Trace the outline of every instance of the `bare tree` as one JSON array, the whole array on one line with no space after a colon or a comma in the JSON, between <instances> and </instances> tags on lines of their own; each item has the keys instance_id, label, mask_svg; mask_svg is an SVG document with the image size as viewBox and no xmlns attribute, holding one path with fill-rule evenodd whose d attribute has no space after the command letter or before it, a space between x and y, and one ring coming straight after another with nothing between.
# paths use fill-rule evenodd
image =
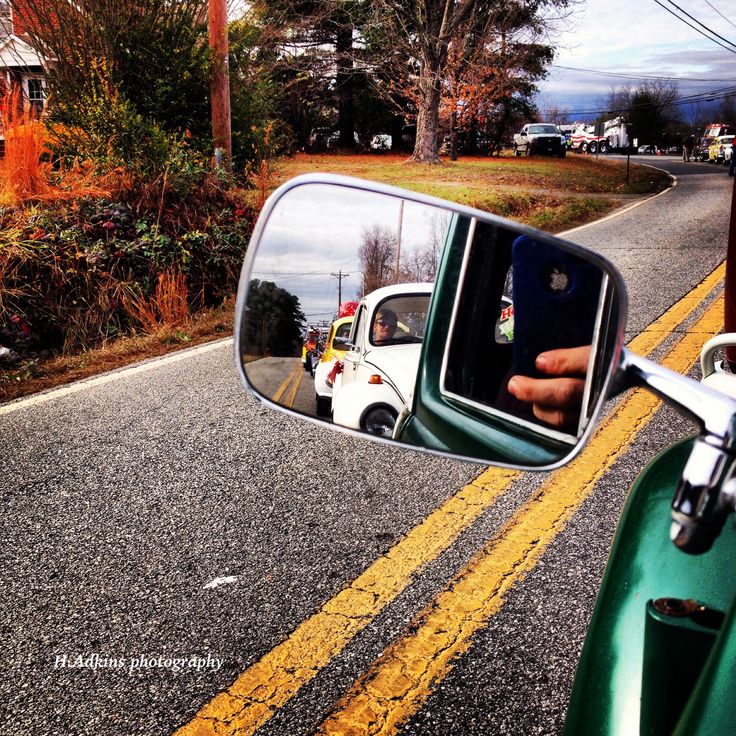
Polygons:
<instances>
[{"instance_id":1,"label":"bare tree","mask_svg":"<svg viewBox=\"0 0 736 736\"><path fill-rule=\"evenodd\" d=\"M429 240L425 245L416 247L411 251L402 257L399 279L404 282L417 283L431 282L435 280L445 242L449 220L449 213L439 212L432 217L432 227Z\"/></svg>"},{"instance_id":2,"label":"bare tree","mask_svg":"<svg viewBox=\"0 0 736 736\"><path fill-rule=\"evenodd\" d=\"M628 122L630 138L637 138L641 144L654 144L661 140L666 127L677 118L674 105L678 95L678 85L675 81L654 80L645 82L636 87L628 84L611 92L608 101L608 107L614 115L623 115Z\"/></svg>"},{"instance_id":3,"label":"bare tree","mask_svg":"<svg viewBox=\"0 0 736 736\"><path fill-rule=\"evenodd\" d=\"M362 281L360 297L386 285L393 283L395 271L396 233L389 228L378 225L374 225L363 230L362 235L362 243L358 252L361 269Z\"/></svg>"},{"instance_id":4,"label":"bare tree","mask_svg":"<svg viewBox=\"0 0 736 736\"><path fill-rule=\"evenodd\" d=\"M542 107L544 112L543 116L543 120L558 125L565 125L572 122L569 108L562 108L555 106L546 106L543 104L539 106Z\"/></svg>"}]
</instances>

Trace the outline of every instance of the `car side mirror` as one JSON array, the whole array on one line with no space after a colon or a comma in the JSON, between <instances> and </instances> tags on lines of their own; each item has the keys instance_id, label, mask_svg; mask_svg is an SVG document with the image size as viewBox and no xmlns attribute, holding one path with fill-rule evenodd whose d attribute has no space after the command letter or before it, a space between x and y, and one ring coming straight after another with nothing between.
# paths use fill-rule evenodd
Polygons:
<instances>
[{"instance_id":1,"label":"car side mirror","mask_svg":"<svg viewBox=\"0 0 736 736\"><path fill-rule=\"evenodd\" d=\"M352 342L346 338L338 338L336 337L333 341L333 348L337 350L348 350L354 347Z\"/></svg>"},{"instance_id":2,"label":"car side mirror","mask_svg":"<svg viewBox=\"0 0 736 736\"><path fill-rule=\"evenodd\" d=\"M274 193L258 219L241 278L236 315L236 349L243 380L262 400L288 411L380 439L473 460L526 468L553 468L576 454L590 435L619 360L625 320L625 290L620 275L603 257L553 236L469 208L395 188L344 177L314 175L293 179ZM306 323L326 335L344 298L357 299L349 339L335 338L312 372L307 366L308 344L301 338Z\"/></svg>"}]
</instances>

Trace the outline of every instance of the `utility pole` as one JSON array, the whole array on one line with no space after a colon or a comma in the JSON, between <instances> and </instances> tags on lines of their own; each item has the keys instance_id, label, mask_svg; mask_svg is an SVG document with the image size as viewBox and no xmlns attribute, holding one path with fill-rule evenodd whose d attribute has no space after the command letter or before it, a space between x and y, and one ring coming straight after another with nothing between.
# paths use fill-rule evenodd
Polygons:
<instances>
[{"instance_id":1,"label":"utility pole","mask_svg":"<svg viewBox=\"0 0 736 736\"><path fill-rule=\"evenodd\" d=\"M394 283L399 284L400 266L401 244L403 220L404 204L404 200L401 198L400 203L399 216L397 232L396 255L396 262L394 278Z\"/></svg>"},{"instance_id":2,"label":"utility pole","mask_svg":"<svg viewBox=\"0 0 736 736\"><path fill-rule=\"evenodd\" d=\"M212 55L211 96L211 108L212 130L215 160L218 166L222 166L231 173L232 165L231 114L230 105L227 16L227 0L208 0L208 19L209 43Z\"/></svg>"},{"instance_id":3,"label":"utility pole","mask_svg":"<svg viewBox=\"0 0 736 736\"><path fill-rule=\"evenodd\" d=\"M347 273L343 273L341 270L337 273L331 273L331 276L338 279L338 311L342 302L342 279L351 276Z\"/></svg>"}]
</instances>

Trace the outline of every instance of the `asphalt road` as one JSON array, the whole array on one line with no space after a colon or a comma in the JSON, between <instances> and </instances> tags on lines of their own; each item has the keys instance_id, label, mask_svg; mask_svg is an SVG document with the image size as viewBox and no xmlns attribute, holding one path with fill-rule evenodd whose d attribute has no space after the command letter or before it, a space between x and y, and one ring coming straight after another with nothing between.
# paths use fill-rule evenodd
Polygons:
<instances>
[{"instance_id":1,"label":"asphalt road","mask_svg":"<svg viewBox=\"0 0 736 736\"><path fill-rule=\"evenodd\" d=\"M248 375L252 384L260 392L279 405L298 412L312 416L316 416L314 377L303 368L303 364L300 358L267 357L247 364Z\"/></svg>"},{"instance_id":2,"label":"asphalt road","mask_svg":"<svg viewBox=\"0 0 736 736\"><path fill-rule=\"evenodd\" d=\"M373 444L266 409L239 385L228 342L117 374L76 391L3 408L0 432L2 519L0 629L0 735L17 736L52 734L169 734L190 721L200 708L268 653L480 472L482 467ZM665 409L597 485L595 491L524 579L509 591L503 604L403 728L411 734L554 734L561 729L577 656L625 492L644 463L689 425ZM721 167L639 156L637 160L669 169L680 179L676 188L617 217L569 234L570 239L605 253L623 272L629 285L631 333L636 333L689 291L724 258L731 185ZM294 736L313 733L338 700L392 641L406 633L409 622L485 544L548 476L524 474L443 552L418 570L409 584L271 718L258 733Z\"/></svg>"}]
</instances>

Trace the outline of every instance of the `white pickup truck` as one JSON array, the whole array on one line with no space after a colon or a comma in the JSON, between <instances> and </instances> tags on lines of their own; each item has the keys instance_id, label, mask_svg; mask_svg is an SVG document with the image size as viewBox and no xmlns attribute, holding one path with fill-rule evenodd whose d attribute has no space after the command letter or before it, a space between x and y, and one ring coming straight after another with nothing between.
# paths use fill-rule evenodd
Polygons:
<instances>
[{"instance_id":1,"label":"white pickup truck","mask_svg":"<svg viewBox=\"0 0 736 736\"><path fill-rule=\"evenodd\" d=\"M513 140L514 152L516 156L527 155L549 155L564 157L566 153L566 139L557 126L549 123L531 123L523 126L521 132L514 135Z\"/></svg>"}]
</instances>

